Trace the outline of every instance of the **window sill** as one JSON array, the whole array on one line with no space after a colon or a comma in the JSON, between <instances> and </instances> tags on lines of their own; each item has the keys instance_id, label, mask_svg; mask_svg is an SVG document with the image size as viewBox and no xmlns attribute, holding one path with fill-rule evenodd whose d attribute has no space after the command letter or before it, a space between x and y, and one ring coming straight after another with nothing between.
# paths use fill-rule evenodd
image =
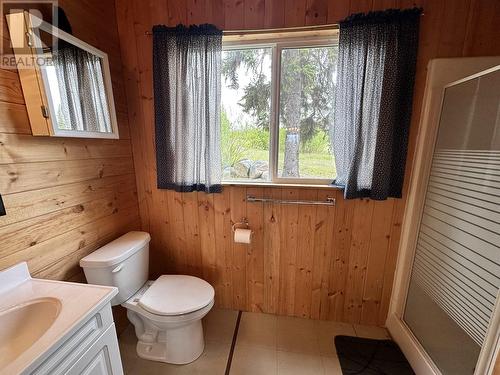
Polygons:
<instances>
[{"instance_id":1,"label":"window sill","mask_svg":"<svg viewBox=\"0 0 500 375\"><path fill-rule=\"evenodd\" d=\"M316 189L341 190L342 188L338 186L333 185L319 184L309 184L303 183L305 184L295 183L284 183L262 182L256 182L234 181L223 181L222 184L223 187L230 186L258 187L267 188L265 187L272 188L301 188Z\"/></svg>"}]
</instances>

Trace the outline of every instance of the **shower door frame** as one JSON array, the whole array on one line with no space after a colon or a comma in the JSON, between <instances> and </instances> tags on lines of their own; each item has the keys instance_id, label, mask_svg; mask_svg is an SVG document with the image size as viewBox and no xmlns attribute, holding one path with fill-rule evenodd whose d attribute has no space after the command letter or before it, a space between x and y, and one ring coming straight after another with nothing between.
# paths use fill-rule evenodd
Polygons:
<instances>
[{"instance_id":1,"label":"shower door frame","mask_svg":"<svg viewBox=\"0 0 500 375\"><path fill-rule=\"evenodd\" d=\"M401 348L417 375L424 374L439 375L440 371L403 319L420 224L439 125L442 105L446 87L453 85L461 81L485 74L488 70L500 64L500 57L473 57L469 58L451 58L430 60L427 69L427 75L424 95L420 119L420 124L405 211L402 223L400 243L391 299L386 325L393 338ZM475 373L482 375L492 373L494 365L495 356L498 356L499 344L497 338L500 325L500 315L499 298L491 320L489 333L481 350Z\"/></svg>"}]
</instances>

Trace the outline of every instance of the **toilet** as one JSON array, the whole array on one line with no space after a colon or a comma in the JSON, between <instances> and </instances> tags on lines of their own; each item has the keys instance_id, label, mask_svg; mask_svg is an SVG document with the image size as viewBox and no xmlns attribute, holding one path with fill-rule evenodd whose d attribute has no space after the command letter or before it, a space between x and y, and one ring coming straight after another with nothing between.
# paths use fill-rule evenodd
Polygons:
<instances>
[{"instance_id":1,"label":"toilet","mask_svg":"<svg viewBox=\"0 0 500 375\"><path fill-rule=\"evenodd\" d=\"M148 280L149 250L150 235L146 232L132 231L118 238L80 260L80 265L83 269L88 283L117 287L119 292L111 302L113 306L120 304L127 309L127 317L134 326L138 340L137 351L138 356L145 359L175 364L184 364L192 362L200 356L204 349L204 339L201 319L209 312L213 305L215 292L210 284L199 278L186 275L162 275L156 280Z\"/></svg>"}]
</instances>

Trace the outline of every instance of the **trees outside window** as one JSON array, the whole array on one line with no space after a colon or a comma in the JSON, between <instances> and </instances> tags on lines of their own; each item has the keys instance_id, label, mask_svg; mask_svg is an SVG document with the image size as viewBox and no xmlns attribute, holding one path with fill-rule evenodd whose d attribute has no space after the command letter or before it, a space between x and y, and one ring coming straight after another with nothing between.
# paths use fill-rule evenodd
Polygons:
<instances>
[{"instance_id":1,"label":"trees outside window","mask_svg":"<svg viewBox=\"0 0 500 375\"><path fill-rule=\"evenodd\" d=\"M223 179L231 181L238 180L285 182L307 181L311 183L324 183L333 181L336 176L333 151L330 140L333 116L333 95L336 77L337 45L323 44L281 45L277 43L261 46L233 46L223 50L222 122Z\"/></svg>"}]
</instances>

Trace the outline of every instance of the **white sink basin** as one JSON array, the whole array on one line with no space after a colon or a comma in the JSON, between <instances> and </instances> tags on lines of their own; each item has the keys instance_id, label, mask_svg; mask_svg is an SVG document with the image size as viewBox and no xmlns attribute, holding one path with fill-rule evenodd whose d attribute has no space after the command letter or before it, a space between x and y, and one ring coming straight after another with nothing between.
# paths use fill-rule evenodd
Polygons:
<instances>
[{"instance_id":1,"label":"white sink basin","mask_svg":"<svg viewBox=\"0 0 500 375\"><path fill-rule=\"evenodd\" d=\"M61 302L55 298L45 298L33 299L21 304L15 305L0 311L0 368L2 368L19 356L33 345L52 325L55 321L61 310Z\"/></svg>"}]
</instances>

